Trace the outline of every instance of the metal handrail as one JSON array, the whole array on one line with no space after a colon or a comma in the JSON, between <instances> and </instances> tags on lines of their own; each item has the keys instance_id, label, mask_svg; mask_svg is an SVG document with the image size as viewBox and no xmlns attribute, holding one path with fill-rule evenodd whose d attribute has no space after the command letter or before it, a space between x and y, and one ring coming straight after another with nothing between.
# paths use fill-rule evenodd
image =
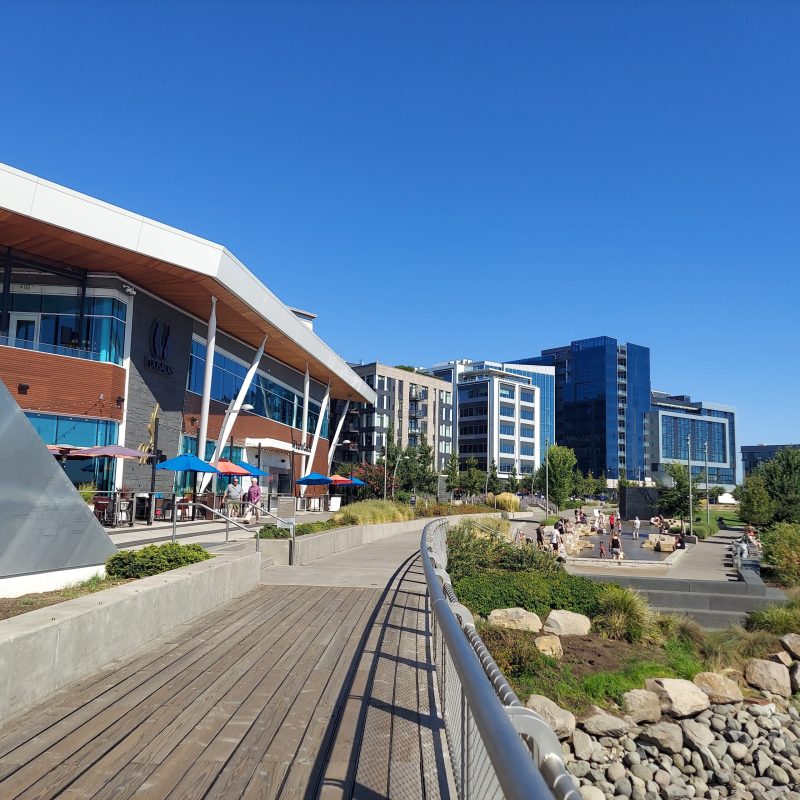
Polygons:
<instances>
[{"instance_id":1,"label":"metal handrail","mask_svg":"<svg viewBox=\"0 0 800 800\"><path fill-rule=\"evenodd\" d=\"M434 632L434 652L445 726L460 800L469 800L502 795L511 800L555 798L559 800L580 800L580 795L564 765L559 739L540 715L524 707L489 652L476 630L472 616L458 601L447 573L447 521L441 518L426 525L422 535L420 551L433 614ZM461 702L452 707L448 694L454 679L460 690ZM472 784L476 770L487 770L484 754L489 760L492 772L480 774L480 789ZM474 723L480 738L479 742L469 740L470 723ZM488 790L489 784L495 788L494 794ZM454 676L449 669L451 662L455 671ZM441 637L441 654L437 648Z\"/></svg>"},{"instance_id":2,"label":"metal handrail","mask_svg":"<svg viewBox=\"0 0 800 800\"><path fill-rule=\"evenodd\" d=\"M296 524L294 520L281 518L266 509L261 505L254 504L250 501L243 501L242 506L246 505L263 513L267 516L271 517L281 523L289 525L290 531L290 543L289 566L296 566ZM260 533L258 530L256 533L257 550L260 550Z\"/></svg>"}]
</instances>

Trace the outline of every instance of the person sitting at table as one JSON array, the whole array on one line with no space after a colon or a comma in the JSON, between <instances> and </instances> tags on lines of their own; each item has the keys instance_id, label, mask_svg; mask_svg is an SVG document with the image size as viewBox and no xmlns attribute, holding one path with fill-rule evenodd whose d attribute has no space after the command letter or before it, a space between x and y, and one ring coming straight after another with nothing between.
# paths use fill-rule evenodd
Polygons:
<instances>
[{"instance_id":1,"label":"person sitting at table","mask_svg":"<svg viewBox=\"0 0 800 800\"><path fill-rule=\"evenodd\" d=\"M226 510L229 517L240 515L241 510L242 490L239 484L238 478L234 477L232 481L226 488L223 494L223 499L226 505Z\"/></svg>"}]
</instances>

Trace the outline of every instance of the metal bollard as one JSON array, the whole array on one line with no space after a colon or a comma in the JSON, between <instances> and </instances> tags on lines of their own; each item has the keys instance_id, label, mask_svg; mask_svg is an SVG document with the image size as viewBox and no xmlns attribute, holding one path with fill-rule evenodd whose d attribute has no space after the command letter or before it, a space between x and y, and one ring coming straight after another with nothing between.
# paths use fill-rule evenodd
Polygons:
<instances>
[{"instance_id":1,"label":"metal bollard","mask_svg":"<svg viewBox=\"0 0 800 800\"><path fill-rule=\"evenodd\" d=\"M229 520L226 516L225 521L225 538L226 544L229 540Z\"/></svg>"},{"instance_id":2,"label":"metal bollard","mask_svg":"<svg viewBox=\"0 0 800 800\"><path fill-rule=\"evenodd\" d=\"M172 542L176 542L177 520L177 510L176 495L177 494L173 493L172 498Z\"/></svg>"}]
</instances>

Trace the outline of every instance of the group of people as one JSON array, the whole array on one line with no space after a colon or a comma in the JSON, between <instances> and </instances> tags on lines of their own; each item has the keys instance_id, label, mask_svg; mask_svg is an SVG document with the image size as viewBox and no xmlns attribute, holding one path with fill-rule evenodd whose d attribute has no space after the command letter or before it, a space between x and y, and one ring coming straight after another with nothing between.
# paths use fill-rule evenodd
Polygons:
<instances>
[{"instance_id":1,"label":"group of people","mask_svg":"<svg viewBox=\"0 0 800 800\"><path fill-rule=\"evenodd\" d=\"M261 489L256 477L252 477L250 487L245 488L239 484L238 478L234 477L223 493L223 499L228 517L241 516L249 508L253 509L255 516L255 521L258 522L262 495Z\"/></svg>"}]
</instances>

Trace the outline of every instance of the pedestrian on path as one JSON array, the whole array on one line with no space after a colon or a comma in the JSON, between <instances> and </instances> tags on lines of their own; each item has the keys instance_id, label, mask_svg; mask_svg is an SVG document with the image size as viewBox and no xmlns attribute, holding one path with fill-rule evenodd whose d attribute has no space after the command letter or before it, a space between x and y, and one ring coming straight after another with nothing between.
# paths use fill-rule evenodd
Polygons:
<instances>
[{"instance_id":1,"label":"pedestrian on path","mask_svg":"<svg viewBox=\"0 0 800 800\"><path fill-rule=\"evenodd\" d=\"M641 524L640 519L636 515L633 525L633 530L632 539L639 539L640 528Z\"/></svg>"},{"instance_id":2,"label":"pedestrian on path","mask_svg":"<svg viewBox=\"0 0 800 800\"><path fill-rule=\"evenodd\" d=\"M619 535L615 532L613 532L609 542L609 547L612 559L616 560L620 560L622 556L622 543Z\"/></svg>"},{"instance_id":3,"label":"pedestrian on path","mask_svg":"<svg viewBox=\"0 0 800 800\"><path fill-rule=\"evenodd\" d=\"M261 501L261 488L258 483L256 477L251 478L251 484L247 491L247 501L250 503L255 515L255 520L257 524L259 521L259 512Z\"/></svg>"}]
</instances>

